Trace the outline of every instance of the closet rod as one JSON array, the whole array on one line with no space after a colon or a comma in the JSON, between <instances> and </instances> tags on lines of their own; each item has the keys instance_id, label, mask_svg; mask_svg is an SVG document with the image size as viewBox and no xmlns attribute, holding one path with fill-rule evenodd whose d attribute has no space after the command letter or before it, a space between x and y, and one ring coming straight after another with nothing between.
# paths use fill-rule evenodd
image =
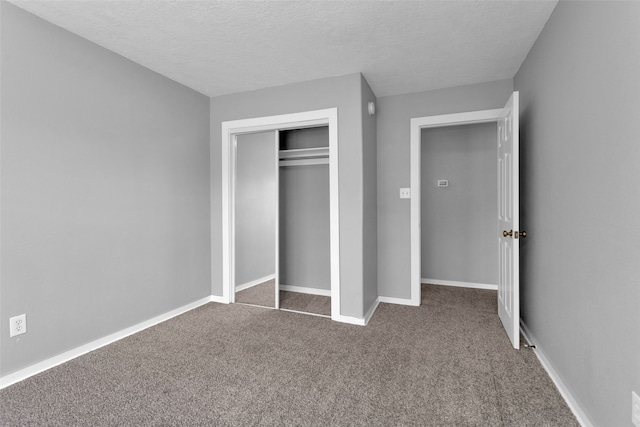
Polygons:
<instances>
[{"instance_id":1,"label":"closet rod","mask_svg":"<svg viewBox=\"0 0 640 427\"><path fill-rule=\"evenodd\" d=\"M282 150L279 151L279 159L290 159L313 158L324 158L329 157L329 147L317 147L315 148L298 149Z\"/></svg>"}]
</instances>

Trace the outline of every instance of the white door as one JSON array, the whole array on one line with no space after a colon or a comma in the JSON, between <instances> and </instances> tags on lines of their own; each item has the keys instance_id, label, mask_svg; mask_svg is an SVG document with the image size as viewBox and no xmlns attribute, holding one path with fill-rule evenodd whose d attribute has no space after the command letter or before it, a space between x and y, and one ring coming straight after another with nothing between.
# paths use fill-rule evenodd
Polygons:
<instances>
[{"instance_id":1,"label":"white door","mask_svg":"<svg viewBox=\"0 0 640 427\"><path fill-rule=\"evenodd\" d=\"M514 348L518 349L520 344L519 325L519 241L521 237L519 229L519 92L514 92L505 106L498 122L498 206L499 243L498 311L500 319Z\"/></svg>"},{"instance_id":2,"label":"white door","mask_svg":"<svg viewBox=\"0 0 640 427\"><path fill-rule=\"evenodd\" d=\"M274 140L275 148L275 159L274 163L275 167L274 173L275 177L275 238L274 236L275 244L275 305L275 309L280 309L279 294L279 270L280 262L279 239L280 241L279 230L279 202L280 204L279 193L280 186L279 179L280 173L279 160L280 156L279 152L280 148L280 131L275 129L275 142Z\"/></svg>"}]
</instances>

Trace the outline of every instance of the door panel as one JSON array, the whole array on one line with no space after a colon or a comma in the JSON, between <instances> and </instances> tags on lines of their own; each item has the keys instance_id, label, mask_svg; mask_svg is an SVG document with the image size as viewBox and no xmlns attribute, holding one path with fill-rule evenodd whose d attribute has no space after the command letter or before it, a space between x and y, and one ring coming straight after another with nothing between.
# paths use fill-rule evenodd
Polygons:
<instances>
[{"instance_id":1,"label":"door panel","mask_svg":"<svg viewBox=\"0 0 640 427\"><path fill-rule=\"evenodd\" d=\"M519 305L519 180L519 92L514 92L505 106L502 116L498 121L498 213L499 232L498 241L499 256L498 309L500 319L514 348L518 349L520 340L519 327L520 312Z\"/></svg>"},{"instance_id":2,"label":"door panel","mask_svg":"<svg viewBox=\"0 0 640 427\"><path fill-rule=\"evenodd\" d=\"M230 301L277 308L277 233L278 187L277 132L269 131L258 133L236 135L234 147L235 153L235 190L233 196L234 213L233 215L234 269L232 278L235 290Z\"/></svg>"},{"instance_id":3,"label":"door panel","mask_svg":"<svg viewBox=\"0 0 640 427\"><path fill-rule=\"evenodd\" d=\"M275 129L274 148L274 160L273 164L275 180L274 197L275 217L274 230L275 252L274 262L275 278L275 288L274 303L276 309L280 309L280 259L280 250L279 235L280 231L279 220L280 216L279 199L280 176L279 169L280 131Z\"/></svg>"}]
</instances>

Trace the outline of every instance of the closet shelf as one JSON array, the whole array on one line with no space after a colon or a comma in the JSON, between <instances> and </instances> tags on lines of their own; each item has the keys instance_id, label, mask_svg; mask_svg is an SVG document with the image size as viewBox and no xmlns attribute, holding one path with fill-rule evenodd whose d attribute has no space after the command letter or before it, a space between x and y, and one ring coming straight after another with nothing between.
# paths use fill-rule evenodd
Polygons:
<instances>
[{"instance_id":1,"label":"closet shelf","mask_svg":"<svg viewBox=\"0 0 640 427\"><path fill-rule=\"evenodd\" d=\"M298 159L305 159L320 158L329 157L329 147L318 147L316 148L297 149L283 150L279 150L279 158L283 160Z\"/></svg>"},{"instance_id":2,"label":"closet shelf","mask_svg":"<svg viewBox=\"0 0 640 427\"><path fill-rule=\"evenodd\" d=\"M329 157L318 157L316 158L289 159L282 159L278 162L280 167L300 166L323 165L329 165Z\"/></svg>"}]
</instances>

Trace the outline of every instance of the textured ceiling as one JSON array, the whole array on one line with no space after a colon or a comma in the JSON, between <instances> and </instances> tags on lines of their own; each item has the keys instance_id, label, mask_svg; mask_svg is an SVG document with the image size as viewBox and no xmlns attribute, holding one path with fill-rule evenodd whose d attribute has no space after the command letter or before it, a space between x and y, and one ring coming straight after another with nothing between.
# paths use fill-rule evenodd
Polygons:
<instances>
[{"instance_id":1,"label":"textured ceiling","mask_svg":"<svg viewBox=\"0 0 640 427\"><path fill-rule=\"evenodd\" d=\"M213 96L362 71L377 96L381 96L456 86L513 77L556 5L558 1L237 1L12 1L15 5L200 92Z\"/></svg>"}]
</instances>

